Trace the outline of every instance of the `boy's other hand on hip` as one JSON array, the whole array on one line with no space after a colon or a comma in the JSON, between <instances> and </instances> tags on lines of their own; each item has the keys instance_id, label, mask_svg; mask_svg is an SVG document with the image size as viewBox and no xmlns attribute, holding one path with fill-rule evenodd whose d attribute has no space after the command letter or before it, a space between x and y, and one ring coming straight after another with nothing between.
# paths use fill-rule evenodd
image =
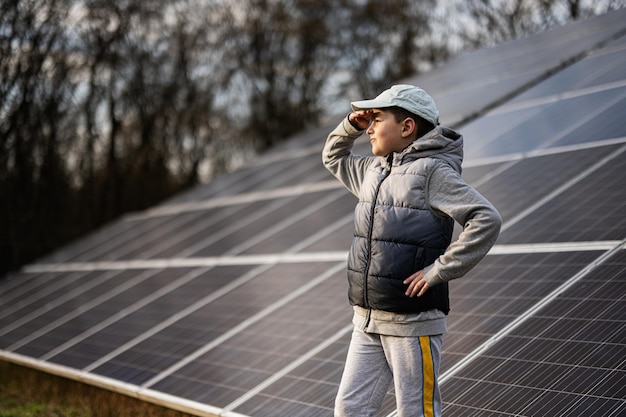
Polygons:
<instances>
[{"instance_id":1,"label":"boy's other hand on hip","mask_svg":"<svg viewBox=\"0 0 626 417\"><path fill-rule=\"evenodd\" d=\"M430 288L428 284L425 280L423 270L420 270L409 277L402 282L409 285L405 293L408 297L421 296Z\"/></svg>"}]
</instances>

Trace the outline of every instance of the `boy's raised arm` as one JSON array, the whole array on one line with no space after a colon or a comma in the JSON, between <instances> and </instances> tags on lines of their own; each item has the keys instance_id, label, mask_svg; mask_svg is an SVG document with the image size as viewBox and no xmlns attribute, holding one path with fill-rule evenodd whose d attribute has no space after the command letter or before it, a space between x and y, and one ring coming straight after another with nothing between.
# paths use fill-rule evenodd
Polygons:
<instances>
[{"instance_id":1,"label":"boy's raised arm","mask_svg":"<svg viewBox=\"0 0 626 417\"><path fill-rule=\"evenodd\" d=\"M322 152L322 160L325 167L350 191L357 197L366 171L368 167L375 158L357 155L352 152L353 145L357 138L362 135L363 130L355 127L369 124L369 116L360 116L355 116L355 122L350 121L350 116L343 119L341 123L329 134ZM357 113L351 113L352 116Z\"/></svg>"}]
</instances>

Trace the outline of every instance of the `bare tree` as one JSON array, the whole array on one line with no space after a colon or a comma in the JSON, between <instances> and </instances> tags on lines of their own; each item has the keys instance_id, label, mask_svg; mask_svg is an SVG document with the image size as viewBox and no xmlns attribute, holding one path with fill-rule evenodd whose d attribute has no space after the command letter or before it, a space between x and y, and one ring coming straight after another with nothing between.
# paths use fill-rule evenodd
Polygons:
<instances>
[{"instance_id":1,"label":"bare tree","mask_svg":"<svg viewBox=\"0 0 626 417\"><path fill-rule=\"evenodd\" d=\"M316 121L320 115L319 94L332 68L328 45L332 35L329 31L329 16L333 10L333 2L328 0L317 1L309 0L252 0L223 2L223 15L228 24L218 33L223 45L223 61L229 69L224 80L224 107L231 115L234 124L245 127L241 133L254 142L257 149L264 149Z\"/></svg>"},{"instance_id":2,"label":"bare tree","mask_svg":"<svg viewBox=\"0 0 626 417\"><path fill-rule=\"evenodd\" d=\"M207 76L198 76L196 72L207 55L205 22L197 19L198 14L188 14L189 2L154 1L150 2L138 1L114 2L98 0L85 0L78 12L81 16L74 28L84 42L80 50L85 62L83 67L84 89L80 98L84 127L83 148L77 150L83 171L83 197L92 202L90 212L97 220L110 218L130 209L137 209L153 204L178 189L198 182L201 162L207 157L213 134L209 120L216 115L212 108L213 84Z\"/></svg>"},{"instance_id":3,"label":"bare tree","mask_svg":"<svg viewBox=\"0 0 626 417\"><path fill-rule=\"evenodd\" d=\"M480 0L469 0L465 1L459 1L450 7L452 13L470 17L469 23L460 29L460 36L469 48L490 45L517 38L544 30L552 26L565 23L569 21L604 13L624 6L624 0Z\"/></svg>"},{"instance_id":4,"label":"bare tree","mask_svg":"<svg viewBox=\"0 0 626 417\"><path fill-rule=\"evenodd\" d=\"M393 0L384 2L374 1L344 0L334 14L333 31L332 36L336 37L337 59L337 69L348 75L343 85L342 93L357 88L353 93L363 96L369 96L389 86L392 82L428 68L439 59L443 58L442 54L433 53L439 46L432 44L430 20L436 0L429 0L417 2L408 0Z\"/></svg>"},{"instance_id":5,"label":"bare tree","mask_svg":"<svg viewBox=\"0 0 626 417\"><path fill-rule=\"evenodd\" d=\"M62 1L31 0L27 1L5 1L0 4L0 136L1 143L0 162L0 256L0 273L15 259L28 258L48 247L52 235L66 235L65 222L56 220L58 211L63 208L63 201L68 198L70 177L64 162L65 146L63 132L72 126L65 118L71 109L66 105L66 97L72 95L75 87L70 81L71 70L65 59L64 43L65 33L61 23L66 17L68 9ZM32 227L33 223L47 227Z\"/></svg>"},{"instance_id":6,"label":"bare tree","mask_svg":"<svg viewBox=\"0 0 626 417\"><path fill-rule=\"evenodd\" d=\"M205 22L187 11L191 1L55 1L23 0L2 2L0 6L0 72L1 76L0 131L3 151L0 155L0 190L3 196L1 210L0 261L3 272L127 211L144 208L199 180L200 165L206 160L216 134L211 121L220 116L212 109L213 85L210 77L198 70L209 55Z\"/></svg>"}]
</instances>

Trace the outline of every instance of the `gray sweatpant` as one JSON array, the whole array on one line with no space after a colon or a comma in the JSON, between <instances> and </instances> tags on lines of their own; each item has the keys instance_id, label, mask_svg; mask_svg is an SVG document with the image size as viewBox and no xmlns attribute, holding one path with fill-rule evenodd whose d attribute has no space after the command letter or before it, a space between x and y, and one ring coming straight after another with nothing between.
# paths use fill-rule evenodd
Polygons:
<instances>
[{"instance_id":1,"label":"gray sweatpant","mask_svg":"<svg viewBox=\"0 0 626 417\"><path fill-rule=\"evenodd\" d=\"M356 327L353 332L346 360L344 371L335 403L334 417L373 417L379 411L392 381L394 385L398 417L440 417L442 405L438 382L442 335L411 337L390 336L366 333Z\"/></svg>"}]
</instances>

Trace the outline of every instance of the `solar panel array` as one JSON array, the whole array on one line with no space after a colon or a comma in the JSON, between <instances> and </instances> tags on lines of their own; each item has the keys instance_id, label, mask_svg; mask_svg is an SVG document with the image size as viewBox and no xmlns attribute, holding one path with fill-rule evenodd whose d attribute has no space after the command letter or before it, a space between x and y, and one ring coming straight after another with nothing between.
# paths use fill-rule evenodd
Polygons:
<instances>
[{"instance_id":1,"label":"solar panel array","mask_svg":"<svg viewBox=\"0 0 626 417\"><path fill-rule=\"evenodd\" d=\"M320 153L326 135L338 120L297 136L243 168L180 195L156 207L123 218L0 281L0 358L203 416L332 416L332 408L351 332L351 311L346 297L345 261L352 234L352 211L356 202L322 167ZM451 283L451 309L442 357L441 381L445 416L618 416L626 414L626 191L626 70L626 9L533 36L460 56L434 72L406 81L423 86L438 101L443 123L457 126L466 138L464 177L497 206L505 221L495 249L467 276ZM390 390L381 416L394 416L395 401ZM357 150L367 154L369 145L363 140Z\"/></svg>"}]
</instances>

